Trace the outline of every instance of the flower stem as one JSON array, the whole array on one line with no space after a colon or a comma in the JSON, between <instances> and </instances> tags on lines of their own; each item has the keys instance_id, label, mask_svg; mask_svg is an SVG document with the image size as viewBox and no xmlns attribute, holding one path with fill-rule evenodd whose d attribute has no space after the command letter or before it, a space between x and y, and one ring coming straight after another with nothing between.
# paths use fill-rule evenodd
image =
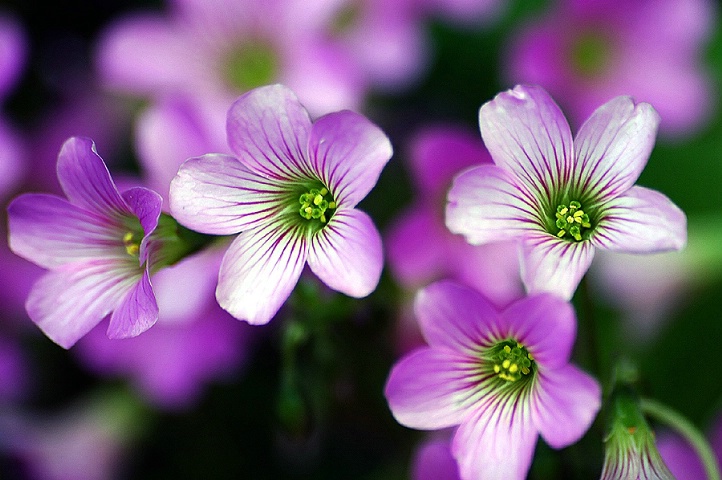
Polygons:
<instances>
[{"instance_id":1,"label":"flower stem","mask_svg":"<svg viewBox=\"0 0 722 480\"><path fill-rule=\"evenodd\" d=\"M678 433L683 436L694 449L704 466L708 480L721 480L719 468L714 454L709 444L706 439L693 424L677 412L655 400L649 399L641 399L640 404L643 412L660 422L672 428Z\"/></svg>"}]
</instances>

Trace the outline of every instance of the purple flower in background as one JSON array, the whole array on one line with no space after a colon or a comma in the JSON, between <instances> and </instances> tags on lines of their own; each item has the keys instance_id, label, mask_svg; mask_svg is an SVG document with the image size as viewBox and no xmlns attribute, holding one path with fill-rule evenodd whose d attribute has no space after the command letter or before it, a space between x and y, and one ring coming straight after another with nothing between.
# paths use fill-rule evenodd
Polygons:
<instances>
[{"instance_id":1,"label":"purple flower in background","mask_svg":"<svg viewBox=\"0 0 722 480\"><path fill-rule=\"evenodd\" d=\"M500 312L474 290L446 281L431 285L418 294L415 306L416 313L429 346L420 348L400 360L391 371L385 391L393 415L402 425L425 430L435 430L459 425L452 442L452 452L458 463L461 476L465 480L488 478L524 479L527 473L539 433L553 448L561 448L578 440L590 426L600 406L601 389L594 379L568 362L576 332L576 320L571 305L552 295L544 294L523 298Z\"/></svg>"},{"instance_id":2,"label":"purple flower in background","mask_svg":"<svg viewBox=\"0 0 722 480\"><path fill-rule=\"evenodd\" d=\"M507 241L481 246L471 246L461 237L450 233L444 223L443 213L447 192L454 176L465 168L491 162L491 158L478 136L461 128L446 126L438 126L425 129L414 138L409 157L411 161L410 170L416 193L416 200L413 205L398 216L386 236L386 241L390 271L401 285L408 288L417 288L443 278L455 279L477 289L501 308L524 294L519 274L519 263L516 243Z\"/></svg>"},{"instance_id":3,"label":"purple flower in background","mask_svg":"<svg viewBox=\"0 0 722 480\"><path fill-rule=\"evenodd\" d=\"M315 114L358 106L364 90L358 69L341 48L328 39L326 21L333 2L310 0L176 0L168 2L168 14L138 14L115 21L101 36L96 54L98 68L107 85L125 91L147 95L184 94L204 103L215 112L213 124L222 122L228 105L240 94L259 86L275 82L287 84L297 92L307 107Z\"/></svg>"},{"instance_id":4,"label":"purple flower in background","mask_svg":"<svg viewBox=\"0 0 722 480\"><path fill-rule=\"evenodd\" d=\"M26 303L27 314L52 340L67 349L112 311L108 332L109 338L122 338L138 335L154 324L158 315L158 309L150 282L151 256L153 246L148 239L157 226L160 213L161 199L157 193L140 187L119 193L104 163L90 139L74 137L66 141L59 154L57 168L58 179L67 199L47 194L24 194L12 201L8 208L9 222L9 243L13 252L49 270L34 284Z\"/></svg>"},{"instance_id":5,"label":"purple flower in background","mask_svg":"<svg viewBox=\"0 0 722 480\"><path fill-rule=\"evenodd\" d=\"M517 238L522 244L522 280L530 293L548 291L569 299L591 263L595 248L631 253L648 253L681 249L686 241L686 219L684 213L661 193L634 184L644 167L652 149L659 117L648 103L635 103L630 97L618 97L601 106L582 126L573 141L570 128L559 108L544 90L538 87L518 86L482 106L479 115L481 133L496 165L482 165L466 171L456 178L448 196L447 225L452 232L462 233L472 245Z\"/></svg>"},{"instance_id":6,"label":"purple flower in background","mask_svg":"<svg viewBox=\"0 0 722 480\"><path fill-rule=\"evenodd\" d=\"M366 296L375 289L382 269L382 251L380 236L369 216L354 207L373 187L392 153L390 142L381 130L361 115L348 111L327 114L312 124L308 113L289 89L280 84L256 89L240 97L228 112L228 144L237 157L211 154L185 161L171 185L170 204L172 213L179 222L198 232L221 235L238 234L225 254L220 269L216 298L221 306L235 317L253 324L265 324L272 318L293 289L306 263L321 280L333 289L355 297Z\"/></svg>"},{"instance_id":7,"label":"purple flower in background","mask_svg":"<svg viewBox=\"0 0 722 480\"><path fill-rule=\"evenodd\" d=\"M507 77L514 83L531 83L543 85L556 98L563 102L562 107L568 110L575 125L580 125L597 106L618 95L631 95L641 101L651 103L661 115L660 129L663 134L678 135L688 134L703 125L709 116L716 99L712 80L701 64L704 44L712 36L716 15L714 3L708 0L654 0L629 2L625 0L563 0L546 17L530 23L519 32L507 54Z\"/></svg>"},{"instance_id":8,"label":"purple flower in background","mask_svg":"<svg viewBox=\"0 0 722 480\"><path fill-rule=\"evenodd\" d=\"M26 52L26 41L25 36L18 22L12 17L0 13L0 102L5 99L17 82L25 62ZM15 187L22 175L23 169L24 147L15 129L10 125L5 118L0 117L0 197L4 197Z\"/></svg>"},{"instance_id":9,"label":"purple flower in background","mask_svg":"<svg viewBox=\"0 0 722 480\"><path fill-rule=\"evenodd\" d=\"M140 402L127 392L117 390L96 392L94 396L87 398L56 414L33 414L25 411L7 410L0 412L0 451L15 459L24 474L21 478L51 480L105 480L117 478L119 473L124 471L131 448L143 430L146 419L146 412Z\"/></svg>"}]
</instances>

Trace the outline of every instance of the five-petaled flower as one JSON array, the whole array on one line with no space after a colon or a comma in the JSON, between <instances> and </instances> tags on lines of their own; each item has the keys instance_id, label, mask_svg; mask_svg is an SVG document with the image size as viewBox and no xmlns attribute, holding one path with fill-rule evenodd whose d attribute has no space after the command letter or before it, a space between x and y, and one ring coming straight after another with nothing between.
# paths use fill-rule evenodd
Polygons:
<instances>
[{"instance_id":1,"label":"five-petaled flower","mask_svg":"<svg viewBox=\"0 0 722 480\"><path fill-rule=\"evenodd\" d=\"M653 147L660 117L648 103L635 103L630 97L617 97L597 109L581 128L573 141L570 128L560 109L541 87L517 86L482 106L479 113L481 134L496 165L480 165L458 175L448 195L447 226L452 232L463 234L471 244L480 244L515 238L520 240L522 255L522 278L529 293L548 291L569 299L591 263L595 248L632 253L660 252L682 248L686 242L686 218L683 212L661 193L634 184L644 167Z\"/></svg>"},{"instance_id":2,"label":"five-petaled flower","mask_svg":"<svg viewBox=\"0 0 722 480\"><path fill-rule=\"evenodd\" d=\"M9 226L9 243L13 252L49 270L34 285L25 304L28 314L51 340L68 349L112 311L107 333L111 339L136 336L152 326L158 318L158 308L150 281L153 245L150 236L157 227L161 210L161 198L156 192L140 187L133 188L120 195L106 166L90 139L74 137L65 142L58 156L57 169L58 180L67 199L48 194L22 194L8 206Z\"/></svg>"},{"instance_id":3,"label":"five-petaled flower","mask_svg":"<svg viewBox=\"0 0 722 480\"><path fill-rule=\"evenodd\" d=\"M235 317L253 324L265 324L272 318L293 289L306 263L323 282L333 289L355 297L367 296L377 286L382 266L382 249L380 236L369 216L355 208L376 183L381 171L392 155L391 144L384 133L364 117L351 111L340 111L323 116L313 123L295 95L285 86L273 85L252 90L240 97L229 110L227 128L229 146L236 156L209 154L185 161L171 185L170 202L172 214L181 223L199 232L222 235L238 234L222 260L216 297L220 305Z\"/></svg>"},{"instance_id":4,"label":"five-petaled flower","mask_svg":"<svg viewBox=\"0 0 722 480\"><path fill-rule=\"evenodd\" d=\"M418 429L435 430L459 425L452 442L452 452L457 461L462 479L524 479L530 465L539 433L551 447L561 448L578 440L590 426L600 406L601 389L594 379L568 362L576 333L576 320L571 305L556 296L544 294L525 297L499 313L479 292L448 281L431 284L417 295L415 306L416 315L428 345L409 354L394 366L387 382L385 393L393 415L403 425Z\"/></svg>"}]
</instances>

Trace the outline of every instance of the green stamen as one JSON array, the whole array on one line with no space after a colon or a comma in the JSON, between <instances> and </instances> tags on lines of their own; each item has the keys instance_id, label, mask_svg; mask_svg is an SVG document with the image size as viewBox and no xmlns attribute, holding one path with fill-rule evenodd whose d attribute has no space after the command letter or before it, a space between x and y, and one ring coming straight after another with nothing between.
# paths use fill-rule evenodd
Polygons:
<instances>
[{"instance_id":1,"label":"green stamen","mask_svg":"<svg viewBox=\"0 0 722 480\"><path fill-rule=\"evenodd\" d=\"M534 368L534 358L522 344L513 340L506 340L493 347L492 352L489 356L489 361L494 373L496 373L498 377L507 382L516 382L524 376L530 375Z\"/></svg>"},{"instance_id":2,"label":"green stamen","mask_svg":"<svg viewBox=\"0 0 722 480\"><path fill-rule=\"evenodd\" d=\"M559 229L556 235L560 238L565 238L567 235L577 241L581 241L583 232L592 227L589 216L582 210L580 202L576 201L571 201L568 206L564 204L560 204L556 210L556 219L555 226Z\"/></svg>"},{"instance_id":3,"label":"green stamen","mask_svg":"<svg viewBox=\"0 0 722 480\"><path fill-rule=\"evenodd\" d=\"M314 188L300 195L299 202L301 205L299 212L300 216L308 220L316 219L325 224L330 218L337 206L335 201L327 188L323 187L319 189Z\"/></svg>"}]
</instances>

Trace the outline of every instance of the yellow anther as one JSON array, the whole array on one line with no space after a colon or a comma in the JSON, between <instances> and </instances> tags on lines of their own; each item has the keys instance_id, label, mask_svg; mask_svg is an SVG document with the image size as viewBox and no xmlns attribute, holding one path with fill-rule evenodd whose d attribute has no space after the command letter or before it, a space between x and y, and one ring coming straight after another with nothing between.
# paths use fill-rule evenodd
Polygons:
<instances>
[{"instance_id":1,"label":"yellow anther","mask_svg":"<svg viewBox=\"0 0 722 480\"><path fill-rule=\"evenodd\" d=\"M567 223L573 223L574 221L574 217L572 216L568 216L566 219Z\"/></svg>"},{"instance_id":2,"label":"yellow anther","mask_svg":"<svg viewBox=\"0 0 722 480\"><path fill-rule=\"evenodd\" d=\"M528 359L533 361L534 359L531 353L528 353L527 355Z\"/></svg>"},{"instance_id":3,"label":"yellow anther","mask_svg":"<svg viewBox=\"0 0 722 480\"><path fill-rule=\"evenodd\" d=\"M128 232L124 234L123 239L124 244L126 244L130 242L133 238L133 234L132 232Z\"/></svg>"},{"instance_id":4,"label":"yellow anther","mask_svg":"<svg viewBox=\"0 0 722 480\"><path fill-rule=\"evenodd\" d=\"M505 345L503 351L504 349L504 352L508 354L509 353L511 353L511 349L509 345ZM506 369L506 366L505 367Z\"/></svg>"},{"instance_id":5,"label":"yellow anther","mask_svg":"<svg viewBox=\"0 0 722 480\"><path fill-rule=\"evenodd\" d=\"M511 362L507 359L502 362L502 367L505 369L509 369L509 367L511 364Z\"/></svg>"},{"instance_id":6,"label":"yellow anther","mask_svg":"<svg viewBox=\"0 0 722 480\"><path fill-rule=\"evenodd\" d=\"M523 367L521 370L524 375L528 375L530 373L530 369L526 367Z\"/></svg>"},{"instance_id":7,"label":"yellow anther","mask_svg":"<svg viewBox=\"0 0 722 480\"><path fill-rule=\"evenodd\" d=\"M511 364L510 368L509 366L509 371L512 373L516 373L519 369L518 365L515 363L513 364Z\"/></svg>"},{"instance_id":8,"label":"yellow anther","mask_svg":"<svg viewBox=\"0 0 722 480\"><path fill-rule=\"evenodd\" d=\"M558 213L563 216L564 215L568 212L568 208L567 207L563 207Z\"/></svg>"},{"instance_id":9,"label":"yellow anther","mask_svg":"<svg viewBox=\"0 0 722 480\"><path fill-rule=\"evenodd\" d=\"M499 374L501 369L500 366L498 364L495 364L494 367L494 372L498 374L498 372Z\"/></svg>"},{"instance_id":10,"label":"yellow anther","mask_svg":"<svg viewBox=\"0 0 722 480\"><path fill-rule=\"evenodd\" d=\"M319 192L319 193L322 197L325 196L328 192L328 191L324 186Z\"/></svg>"},{"instance_id":11,"label":"yellow anther","mask_svg":"<svg viewBox=\"0 0 722 480\"><path fill-rule=\"evenodd\" d=\"M136 244L129 244L127 245L126 246L126 251L129 255L136 256L138 255L139 251L139 246Z\"/></svg>"},{"instance_id":12,"label":"yellow anther","mask_svg":"<svg viewBox=\"0 0 722 480\"><path fill-rule=\"evenodd\" d=\"M316 206L320 205L323 200L323 195L319 194L314 197L313 202Z\"/></svg>"},{"instance_id":13,"label":"yellow anther","mask_svg":"<svg viewBox=\"0 0 722 480\"><path fill-rule=\"evenodd\" d=\"M336 207L336 203L332 201L333 202L329 202L328 207L328 208L333 209L337 208Z\"/></svg>"}]
</instances>

